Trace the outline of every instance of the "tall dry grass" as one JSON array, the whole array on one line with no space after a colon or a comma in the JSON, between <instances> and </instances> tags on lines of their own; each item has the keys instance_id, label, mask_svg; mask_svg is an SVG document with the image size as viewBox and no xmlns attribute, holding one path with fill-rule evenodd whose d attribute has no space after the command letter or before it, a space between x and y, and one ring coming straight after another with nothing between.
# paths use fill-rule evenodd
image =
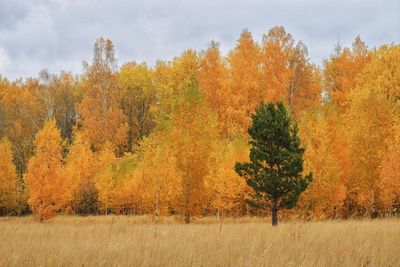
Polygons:
<instances>
[{"instance_id":1,"label":"tall dry grass","mask_svg":"<svg viewBox=\"0 0 400 267\"><path fill-rule=\"evenodd\" d=\"M231 220L222 224L209 220L199 220L196 224L187 225L179 224L170 219L156 226L148 223L146 218L110 216L106 217L58 217L48 223L42 224L35 222L32 217L22 218L0 218L0 266L400 266L400 219L384 220L315 222L289 222L280 224L277 228L272 228L268 219L251 219Z\"/></svg>"}]
</instances>

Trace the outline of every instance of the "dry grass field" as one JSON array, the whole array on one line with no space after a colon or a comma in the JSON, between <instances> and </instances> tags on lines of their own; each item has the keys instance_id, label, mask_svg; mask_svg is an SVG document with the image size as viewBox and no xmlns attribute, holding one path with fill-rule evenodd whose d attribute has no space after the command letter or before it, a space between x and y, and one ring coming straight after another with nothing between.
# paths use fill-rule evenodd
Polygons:
<instances>
[{"instance_id":1,"label":"dry grass field","mask_svg":"<svg viewBox=\"0 0 400 267\"><path fill-rule=\"evenodd\" d=\"M400 266L400 219L384 220L315 222L289 222L280 224L277 228L272 228L268 219L247 218L227 221L221 224L210 219L203 219L189 225L179 224L170 219L156 226L147 222L143 217L131 217L110 216L106 217L58 217L47 223L41 224L34 221L32 217L20 218L0 218L0 266Z\"/></svg>"}]
</instances>

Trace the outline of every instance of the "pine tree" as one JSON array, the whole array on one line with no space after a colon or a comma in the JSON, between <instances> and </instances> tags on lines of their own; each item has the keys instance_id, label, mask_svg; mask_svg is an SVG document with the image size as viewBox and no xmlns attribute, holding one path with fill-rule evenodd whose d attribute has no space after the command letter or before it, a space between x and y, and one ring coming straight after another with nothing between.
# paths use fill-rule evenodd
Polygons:
<instances>
[{"instance_id":1,"label":"pine tree","mask_svg":"<svg viewBox=\"0 0 400 267\"><path fill-rule=\"evenodd\" d=\"M267 207L271 209L272 213L272 225L277 225L277 214L280 209L289 209L295 206L300 195L307 187L312 179L312 173L302 177L303 167L303 161L302 157L305 149L301 147L297 125L293 122L291 117L287 112L282 102L276 104L272 103L266 105L262 102L257 108L255 114L251 115L252 125L248 130L250 137L250 162L236 163L235 168L239 175L245 178L247 183L254 191L253 198L247 202L254 207Z\"/></svg>"}]
</instances>

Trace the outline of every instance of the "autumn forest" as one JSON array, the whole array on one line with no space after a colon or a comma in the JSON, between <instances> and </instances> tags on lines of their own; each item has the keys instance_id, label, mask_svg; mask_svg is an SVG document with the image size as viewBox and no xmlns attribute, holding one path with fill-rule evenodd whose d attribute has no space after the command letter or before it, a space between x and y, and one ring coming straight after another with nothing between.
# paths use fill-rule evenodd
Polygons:
<instances>
[{"instance_id":1,"label":"autumn forest","mask_svg":"<svg viewBox=\"0 0 400 267\"><path fill-rule=\"evenodd\" d=\"M293 209L283 211L279 216L288 218L313 219L362 218L399 216L400 210L400 45L386 44L372 49L357 35L351 47L333 45L320 67L310 62L306 45L296 40L282 27L274 27L267 32L258 43L249 31L244 30L231 50L225 54L220 51L219 44L213 40L203 51L186 50L170 61L159 61L153 66L132 61L118 66L112 40L100 38L94 44L92 62L84 62L82 74L63 72L55 75L44 70L36 77L11 81L0 75L0 215L19 216L33 214L42 221L49 219L57 214L72 215L104 215L111 214L148 215L153 218L189 215L194 218L204 216L235 217L256 215L269 216L269 209L256 209L246 202L253 192L244 179L234 170L235 163L249 160L249 129L252 115L259 104L282 101L298 126L301 143L304 148L304 173L313 173L313 178Z\"/></svg>"}]
</instances>

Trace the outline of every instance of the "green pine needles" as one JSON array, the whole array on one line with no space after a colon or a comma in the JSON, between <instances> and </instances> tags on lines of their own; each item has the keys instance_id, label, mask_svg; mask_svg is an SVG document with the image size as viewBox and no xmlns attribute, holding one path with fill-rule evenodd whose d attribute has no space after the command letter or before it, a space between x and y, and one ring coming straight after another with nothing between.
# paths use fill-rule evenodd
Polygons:
<instances>
[{"instance_id":1,"label":"green pine needles","mask_svg":"<svg viewBox=\"0 0 400 267\"><path fill-rule=\"evenodd\" d=\"M301 193L305 190L312 180L312 172L302 177L303 167L303 161L302 157L305 150L301 145L298 133L298 128L296 124L288 113L282 102L265 104L262 102L257 108L255 114L252 114L252 125L248 130L250 137L250 162L238 163L235 164L235 169L238 174L246 179L247 184L254 190L253 199L246 200L252 207L270 208L272 212L272 225L277 225L278 221L277 214L279 209L290 209L295 206Z\"/></svg>"}]
</instances>

